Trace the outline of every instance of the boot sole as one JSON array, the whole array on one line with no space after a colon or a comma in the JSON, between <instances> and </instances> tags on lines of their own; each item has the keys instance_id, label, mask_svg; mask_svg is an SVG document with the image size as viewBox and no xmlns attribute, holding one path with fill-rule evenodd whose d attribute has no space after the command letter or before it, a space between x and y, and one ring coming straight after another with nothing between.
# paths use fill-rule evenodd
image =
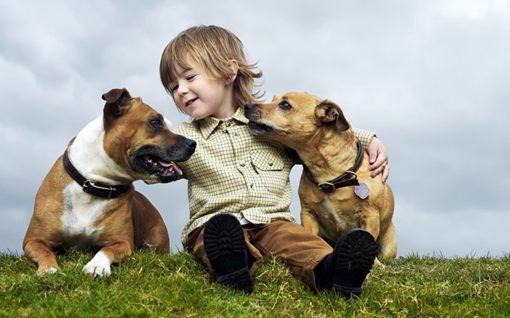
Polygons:
<instances>
[{"instance_id":1,"label":"boot sole","mask_svg":"<svg viewBox=\"0 0 510 318\"><path fill-rule=\"evenodd\" d=\"M335 270L333 278L333 289L341 293L343 297L348 298L355 296L359 297L361 295L362 285L366 277L369 273L373 265L375 258L379 251L379 247L374 238L369 232L359 229L353 229L343 236L336 245L334 250L335 260Z\"/></svg>"},{"instance_id":2,"label":"boot sole","mask_svg":"<svg viewBox=\"0 0 510 318\"><path fill-rule=\"evenodd\" d=\"M247 252L242 228L238 220L234 216L227 214L218 214L209 220L204 231L204 244L206 253L217 277L217 281L222 284L249 293L253 292L253 287L251 275L248 268Z\"/></svg>"}]
</instances>

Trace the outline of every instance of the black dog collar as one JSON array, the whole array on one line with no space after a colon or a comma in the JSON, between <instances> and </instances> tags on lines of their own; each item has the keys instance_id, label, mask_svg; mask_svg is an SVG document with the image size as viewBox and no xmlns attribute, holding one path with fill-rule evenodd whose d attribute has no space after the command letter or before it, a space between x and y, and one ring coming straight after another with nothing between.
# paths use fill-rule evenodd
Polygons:
<instances>
[{"instance_id":1,"label":"black dog collar","mask_svg":"<svg viewBox=\"0 0 510 318\"><path fill-rule=\"evenodd\" d=\"M339 188L350 186L358 186L359 182L357 178L356 172L361 165L363 158L363 148L358 138L357 141L357 154L354 165L339 176L329 181L325 182L319 184L307 166L303 164L304 171L312 182L318 186L320 190L326 193L330 193Z\"/></svg>"},{"instance_id":2,"label":"black dog collar","mask_svg":"<svg viewBox=\"0 0 510 318\"><path fill-rule=\"evenodd\" d=\"M63 161L64 167L69 176L81 186L84 192L88 193L95 196L107 199L115 198L127 192L132 188L131 184L129 185L109 185L102 183L92 181L87 179L82 175L78 171L74 165L71 162L68 156L67 149L63 155Z\"/></svg>"}]
</instances>

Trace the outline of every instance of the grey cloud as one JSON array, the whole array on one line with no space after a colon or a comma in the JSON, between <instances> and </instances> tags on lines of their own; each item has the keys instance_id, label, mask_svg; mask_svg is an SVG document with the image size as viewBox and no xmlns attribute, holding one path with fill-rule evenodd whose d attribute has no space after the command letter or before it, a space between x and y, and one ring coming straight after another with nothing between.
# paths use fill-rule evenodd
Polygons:
<instances>
[{"instance_id":1,"label":"grey cloud","mask_svg":"<svg viewBox=\"0 0 510 318\"><path fill-rule=\"evenodd\" d=\"M508 151L508 112L510 64L506 54L510 49L508 14L510 10L503 2L468 1L460 5L455 1L391 1L376 3L353 1L309 3L304 1L260 1L256 4L233 1L218 3L194 0L172 2L96 1L73 3L31 1L0 5L3 13L0 25L0 95L3 104L0 119L0 175L0 214L8 221L0 223L0 251L20 248L37 188L54 161L63 151L67 143L85 124L100 115L103 105L100 95L114 87L126 87L176 123L188 119L179 113L159 83L158 69L161 52L170 39L183 29L196 24L217 24L232 30L240 37L252 62L257 62L264 73L262 89L266 91L266 99L285 91L306 91L339 102L354 127L375 130L389 150L391 169L389 182L395 191L397 207L395 216L402 254L443 252L446 256L474 253L481 257L487 250L499 256L508 251L502 225L509 222L505 198L510 189L510 174L505 168ZM161 211L170 230L174 247L180 248L180 232L188 217L185 180L168 185L136 185ZM296 191L300 170L298 166L291 174L294 190L293 212L298 218L299 204ZM495 229L486 234L481 228Z\"/></svg>"}]
</instances>

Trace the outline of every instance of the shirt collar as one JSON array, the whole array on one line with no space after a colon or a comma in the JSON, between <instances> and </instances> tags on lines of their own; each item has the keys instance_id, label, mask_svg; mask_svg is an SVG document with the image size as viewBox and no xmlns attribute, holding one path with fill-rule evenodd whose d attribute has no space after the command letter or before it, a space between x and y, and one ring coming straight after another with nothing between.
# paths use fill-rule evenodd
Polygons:
<instances>
[{"instance_id":1,"label":"shirt collar","mask_svg":"<svg viewBox=\"0 0 510 318\"><path fill-rule=\"evenodd\" d=\"M246 124L250 121L244 116L243 107L238 107L235 112L233 116L228 118L223 119L219 119L214 117L208 117L200 120L194 121L198 125L201 132L204 138L208 139L210 135L214 132L214 130L224 122L235 120L243 124Z\"/></svg>"}]
</instances>

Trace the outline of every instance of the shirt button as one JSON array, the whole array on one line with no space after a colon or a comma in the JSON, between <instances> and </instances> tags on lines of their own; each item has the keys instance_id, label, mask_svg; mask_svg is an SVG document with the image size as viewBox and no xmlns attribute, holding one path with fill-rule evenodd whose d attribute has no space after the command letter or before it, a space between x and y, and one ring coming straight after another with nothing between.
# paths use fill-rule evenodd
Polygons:
<instances>
[{"instance_id":1,"label":"shirt button","mask_svg":"<svg viewBox=\"0 0 510 318\"><path fill-rule=\"evenodd\" d=\"M271 162L267 163L270 165L268 166L273 166L273 163Z\"/></svg>"}]
</instances>

